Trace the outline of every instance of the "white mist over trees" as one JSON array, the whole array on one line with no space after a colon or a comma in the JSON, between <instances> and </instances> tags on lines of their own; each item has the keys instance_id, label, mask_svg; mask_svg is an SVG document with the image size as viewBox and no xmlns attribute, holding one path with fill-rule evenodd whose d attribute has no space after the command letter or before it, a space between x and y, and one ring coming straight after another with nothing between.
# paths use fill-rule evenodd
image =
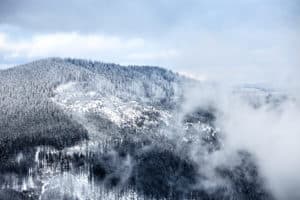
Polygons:
<instances>
[{"instance_id":1,"label":"white mist over trees","mask_svg":"<svg viewBox=\"0 0 300 200\"><path fill-rule=\"evenodd\" d=\"M186 93L187 99L184 105L185 111L188 112L198 107L206 107L211 106L217 110L216 125L223 133L224 141L224 145L222 151L208 158L213 165L223 163L234 165L239 162L237 158L233 159L231 153L243 149L249 151L254 157L258 165L258 169L265 181L268 188L273 191L277 199L298 199L300 195L296 188L300 183L300 177L297 172L300 167L299 157L300 153L300 106L298 97L280 90L267 90L259 87L249 88L236 88L234 94L227 88L217 84L205 84L191 89Z\"/></svg>"}]
</instances>

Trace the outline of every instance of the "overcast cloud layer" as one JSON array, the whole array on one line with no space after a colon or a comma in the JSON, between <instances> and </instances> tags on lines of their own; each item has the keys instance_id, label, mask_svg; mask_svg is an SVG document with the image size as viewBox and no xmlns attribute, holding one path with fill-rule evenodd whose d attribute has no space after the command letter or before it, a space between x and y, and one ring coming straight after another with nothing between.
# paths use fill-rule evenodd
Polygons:
<instances>
[{"instance_id":1,"label":"overcast cloud layer","mask_svg":"<svg viewBox=\"0 0 300 200\"><path fill-rule=\"evenodd\" d=\"M170 1L166 0L150 1L146 0L142 1L106 0L99 1L91 0L84 1L76 0L63 1L55 0L50 1L28 0L0 0L0 67L4 68L44 57L56 56L63 57L77 57L126 64L160 65L192 76L200 79L219 80L236 83L244 82L282 85L288 84L298 87L299 62L300 42L300 3L296 0L278 0L212 1L206 0Z\"/></svg>"}]
</instances>

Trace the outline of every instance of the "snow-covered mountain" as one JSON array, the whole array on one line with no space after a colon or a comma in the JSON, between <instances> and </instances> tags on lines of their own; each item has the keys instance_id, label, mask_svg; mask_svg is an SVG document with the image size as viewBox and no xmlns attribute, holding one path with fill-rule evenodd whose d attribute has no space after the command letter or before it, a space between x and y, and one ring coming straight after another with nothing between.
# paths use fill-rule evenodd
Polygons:
<instances>
[{"instance_id":1,"label":"snow-covered mountain","mask_svg":"<svg viewBox=\"0 0 300 200\"><path fill-rule=\"evenodd\" d=\"M137 66L127 66L75 59L48 58L2 71L0 72L0 199L154 199L273 199L257 169L254 157L248 152L242 149L233 154L236 163L214 163L214 159L224 147L222 131L215 122L220 114L216 107L198 107L187 112L182 108L187 99L185 90L203 84L159 67ZM248 88L232 92L245 98L255 106L265 101L260 98L277 103L284 101L284 97L273 100L270 94L261 90L255 91Z\"/></svg>"}]
</instances>

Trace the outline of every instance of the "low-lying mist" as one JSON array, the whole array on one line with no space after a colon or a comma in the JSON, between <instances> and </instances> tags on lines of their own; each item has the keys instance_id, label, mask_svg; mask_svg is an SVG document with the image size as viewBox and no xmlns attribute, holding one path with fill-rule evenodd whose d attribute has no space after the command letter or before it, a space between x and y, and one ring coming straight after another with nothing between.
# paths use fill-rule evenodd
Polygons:
<instances>
[{"instance_id":1,"label":"low-lying mist","mask_svg":"<svg viewBox=\"0 0 300 200\"><path fill-rule=\"evenodd\" d=\"M188 89L186 93L186 100L183 106L182 116L197 108L214 108L216 116L215 125L222 132L222 146L219 151L209 155L206 159L208 167L205 169L211 169L223 164L234 166L237 160L234 156L237 151L244 150L250 153L253 157L256 163L259 172L263 179L265 185L272 193L276 199L300 199L300 193L297 189L300 184L300 177L299 173L300 165L300 105L298 99L293 97L288 94L281 94L274 91L262 90L258 88L252 89L256 91L249 91L245 88L241 89L230 89L219 86L215 84L206 84ZM198 145L192 149L197 152ZM195 159L199 159L196 154L193 154ZM212 171L206 171L207 175Z\"/></svg>"}]
</instances>

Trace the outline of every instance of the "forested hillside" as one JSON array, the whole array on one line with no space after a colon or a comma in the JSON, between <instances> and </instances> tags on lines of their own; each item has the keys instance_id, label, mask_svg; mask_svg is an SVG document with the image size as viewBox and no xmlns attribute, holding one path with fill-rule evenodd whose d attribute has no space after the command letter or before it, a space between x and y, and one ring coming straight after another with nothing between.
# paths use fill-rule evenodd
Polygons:
<instances>
[{"instance_id":1,"label":"forested hillside","mask_svg":"<svg viewBox=\"0 0 300 200\"><path fill-rule=\"evenodd\" d=\"M223 134L216 122L223 114L213 105L200 104L202 99L194 101L199 106L187 107L190 96L185 93L193 87L201 86L200 82L184 77L163 68L143 66L128 66L76 59L49 58L0 71L0 199L6 199L12 191L16 199L73 199L227 199L274 199L266 188L255 163L255 158L247 151L240 149L229 156L235 163L215 163L215 157L222 155L227 157Z\"/></svg>"},{"instance_id":2,"label":"forested hillside","mask_svg":"<svg viewBox=\"0 0 300 200\"><path fill-rule=\"evenodd\" d=\"M166 106L170 106L174 105L170 100L174 95L176 88L172 86L177 81L178 77L172 73L160 68L150 67L124 67L113 64L108 64L83 60L64 59L52 58L38 61L25 65L0 72L0 128L1 141L0 145L2 156L7 154L10 149L16 150L20 148L24 148L28 145L52 145L59 148L73 144L78 141L87 137L86 131L67 114L50 100L53 95L54 89L59 85L70 82L79 82L84 83L92 82L99 79L103 85L98 83L105 93L115 94L125 99L139 98L150 103Z\"/></svg>"}]
</instances>

